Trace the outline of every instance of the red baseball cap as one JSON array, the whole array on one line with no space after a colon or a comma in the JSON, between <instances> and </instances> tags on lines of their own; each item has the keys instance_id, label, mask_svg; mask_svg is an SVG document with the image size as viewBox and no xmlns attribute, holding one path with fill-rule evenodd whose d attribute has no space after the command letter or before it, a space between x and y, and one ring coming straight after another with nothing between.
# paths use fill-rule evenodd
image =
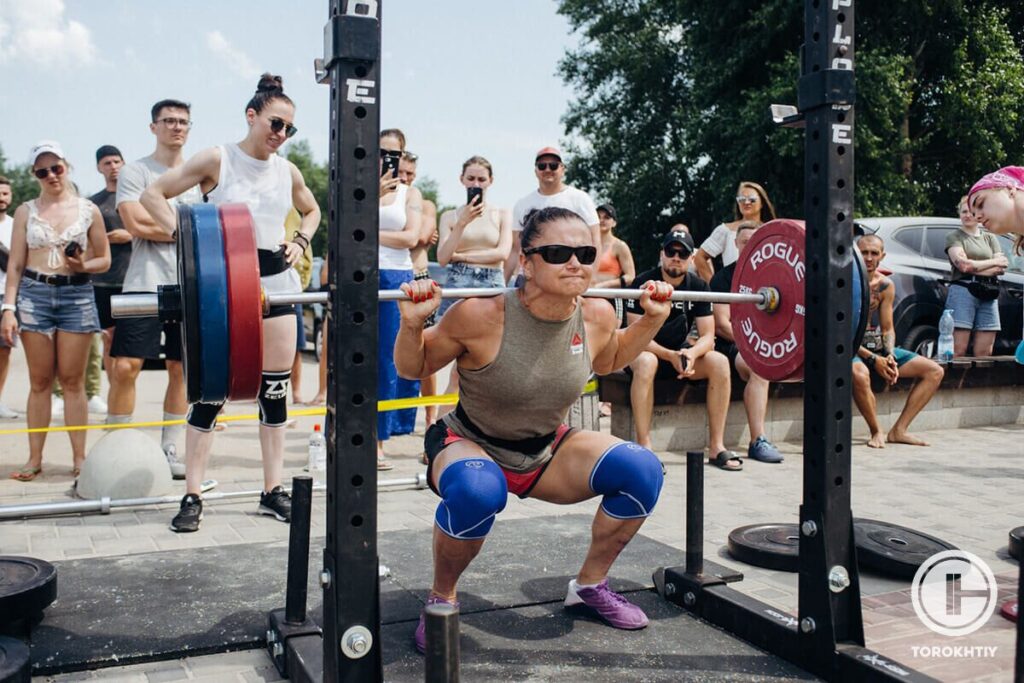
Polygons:
<instances>
[{"instance_id":1,"label":"red baseball cap","mask_svg":"<svg viewBox=\"0 0 1024 683\"><path fill-rule=\"evenodd\" d=\"M561 161L562 159L562 155L559 149L550 145L539 150L536 155L535 160L540 158L543 156L553 156L557 158Z\"/></svg>"}]
</instances>

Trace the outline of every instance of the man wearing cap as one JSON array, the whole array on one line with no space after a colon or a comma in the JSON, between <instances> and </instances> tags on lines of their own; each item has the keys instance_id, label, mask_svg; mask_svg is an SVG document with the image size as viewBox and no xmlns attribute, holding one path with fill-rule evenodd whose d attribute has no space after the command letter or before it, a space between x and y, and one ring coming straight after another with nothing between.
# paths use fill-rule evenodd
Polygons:
<instances>
[{"instance_id":1,"label":"man wearing cap","mask_svg":"<svg viewBox=\"0 0 1024 683\"><path fill-rule=\"evenodd\" d=\"M132 239L132 249L122 286L125 293L155 293L159 285L177 284L177 266L175 236L165 232L153 219L139 201L142 192L165 172L184 163L183 148L191 128L190 105L179 100L161 100L152 107L150 129L157 141L154 153L121 167L117 183L116 200L117 211ZM176 324L163 325L157 317L123 318L116 320L111 352L113 358L108 423L130 423L135 405L135 383L145 359L157 359L161 351L161 334L164 340L163 348L168 376L163 408L163 421L184 421L187 408L182 362L180 326ZM177 442L184 430L182 424L163 426L161 444L175 479L185 479L185 465L176 455ZM198 203L203 199L199 188L195 186L173 200L172 204Z\"/></svg>"},{"instance_id":2,"label":"man wearing cap","mask_svg":"<svg viewBox=\"0 0 1024 683\"><path fill-rule=\"evenodd\" d=\"M513 245L505 266L504 278L507 282L519 269L520 237L526 216L534 210L550 207L557 207L570 210L580 215L591 230L594 245L600 249L601 242L599 222L594 202L588 194L564 183L565 168L560 150L549 145L538 151L535 157L535 174L538 180L538 189L521 198L513 207Z\"/></svg>"},{"instance_id":3,"label":"man wearing cap","mask_svg":"<svg viewBox=\"0 0 1024 683\"><path fill-rule=\"evenodd\" d=\"M668 379L691 380L707 380L706 406L709 426L709 451L712 463L724 470L738 471L742 469L742 460L724 446L724 432L731 391L730 367L727 357L715 350L715 326L710 302L674 301L669 316L653 340L628 368L632 378L630 390L637 444L651 448L650 428L653 409L653 388L655 380ZM672 231L663 238L659 266L636 276L633 282L664 281L672 285L676 291L709 292L708 284L689 270L695 247L692 237L686 232ZM626 304L627 322L632 323L642 315L638 300L628 300ZM696 338L691 340L690 329L696 325Z\"/></svg>"}]
</instances>

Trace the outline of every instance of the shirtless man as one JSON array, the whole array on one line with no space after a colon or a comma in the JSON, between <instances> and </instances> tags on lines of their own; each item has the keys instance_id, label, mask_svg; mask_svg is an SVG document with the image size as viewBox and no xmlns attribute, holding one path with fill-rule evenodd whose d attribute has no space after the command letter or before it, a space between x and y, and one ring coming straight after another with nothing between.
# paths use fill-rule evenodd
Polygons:
<instances>
[{"instance_id":1,"label":"shirtless man","mask_svg":"<svg viewBox=\"0 0 1024 683\"><path fill-rule=\"evenodd\" d=\"M910 423L931 399L942 381L944 370L932 360L896 346L893 315L895 293L893 284L889 278L878 272L878 266L885 256L884 242L878 235L870 234L861 237L856 244L864 259L870 289L870 319L862 344L854 355L852 372L854 399L872 434L867 444L871 448L883 448L886 442L925 446L929 443L908 433ZM876 400L871 388L870 367L892 386L901 377L916 379L901 413L887 435L883 434L876 412Z\"/></svg>"}]
</instances>

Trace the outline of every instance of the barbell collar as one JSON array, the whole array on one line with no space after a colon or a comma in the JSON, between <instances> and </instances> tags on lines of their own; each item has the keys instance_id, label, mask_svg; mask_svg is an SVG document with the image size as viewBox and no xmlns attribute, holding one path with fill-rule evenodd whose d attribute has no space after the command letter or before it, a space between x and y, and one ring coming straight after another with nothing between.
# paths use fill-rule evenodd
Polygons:
<instances>
[{"instance_id":1,"label":"barbell collar","mask_svg":"<svg viewBox=\"0 0 1024 683\"><path fill-rule=\"evenodd\" d=\"M766 310L774 311L778 304L778 293L769 287L755 293L722 293L706 291L676 291L671 296L671 301L685 301L719 303L752 303ZM157 294L129 294L111 296L111 314L113 318L156 317L161 314L159 298ZM329 296L328 292L302 292L298 293L273 293L264 295L264 307L285 305L327 303ZM514 290L506 288L442 288L442 299L461 299L497 296ZM586 290L585 296L594 298L615 299L640 299L644 292L638 289L595 289ZM400 290L381 290L378 298L382 301L406 301L410 298Z\"/></svg>"}]
</instances>

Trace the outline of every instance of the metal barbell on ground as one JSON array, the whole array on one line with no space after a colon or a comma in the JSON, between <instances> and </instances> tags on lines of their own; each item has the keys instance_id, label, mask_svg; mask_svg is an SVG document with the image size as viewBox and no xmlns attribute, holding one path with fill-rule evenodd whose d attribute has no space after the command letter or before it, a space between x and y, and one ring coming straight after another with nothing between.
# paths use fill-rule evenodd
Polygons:
<instances>
[{"instance_id":1,"label":"metal barbell on ground","mask_svg":"<svg viewBox=\"0 0 1024 683\"><path fill-rule=\"evenodd\" d=\"M260 384L262 351L262 315L273 306L328 302L329 292L271 293L262 292L253 224L247 206L238 204L221 205L197 204L178 208L178 285L161 287L158 293L117 295L111 298L112 317L158 317L166 323L181 323L187 401L254 400ZM730 304L736 346L753 372L771 381L801 378L803 370L804 286L804 230L802 222L783 219L764 224L752 237L734 274L731 292L675 291L670 300ZM851 324L854 350L867 324L867 278L857 253L851 290L853 305ZM501 288L442 288L442 299L498 296L511 290ZM639 299L644 293L639 289L588 289L583 296L610 299ZM410 300L400 289L379 291L380 301Z\"/></svg>"}]
</instances>

